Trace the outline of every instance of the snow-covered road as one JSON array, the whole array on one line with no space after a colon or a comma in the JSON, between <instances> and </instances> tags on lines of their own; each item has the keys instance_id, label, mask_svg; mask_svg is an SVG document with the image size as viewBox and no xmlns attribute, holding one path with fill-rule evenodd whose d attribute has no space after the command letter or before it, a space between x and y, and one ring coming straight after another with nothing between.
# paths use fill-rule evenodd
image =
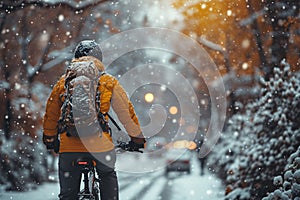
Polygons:
<instances>
[{"instance_id":1,"label":"snow-covered road","mask_svg":"<svg viewBox=\"0 0 300 200\"><path fill-rule=\"evenodd\" d=\"M201 176L197 174L183 175L171 178L165 178L162 173L156 172L156 173L142 177L130 178L133 181L126 185L121 182L120 189L120 199L123 200L175 200L190 199L205 200L209 199L212 200L216 200L223 199L222 197L223 191L221 190L221 186L218 180L216 180L212 175L207 175ZM121 180L126 177L122 177Z\"/></svg>"},{"instance_id":2,"label":"snow-covered road","mask_svg":"<svg viewBox=\"0 0 300 200\"><path fill-rule=\"evenodd\" d=\"M199 164L195 156L191 159L192 163L192 170L191 174L178 174L176 173L170 174L167 178L164 174L164 168L155 171L142 174L135 174L123 172L119 172L120 186L120 200L180 200L184 199L191 200L189 199L202 200L221 200L224 194L224 190L219 179L210 173L209 173L207 169L205 175L200 176ZM140 157L138 162L144 162Z\"/></svg>"},{"instance_id":3,"label":"snow-covered road","mask_svg":"<svg viewBox=\"0 0 300 200\"><path fill-rule=\"evenodd\" d=\"M152 172L136 173L135 174L119 170L118 172L120 192L120 200L179 200L186 199L188 200L193 199L202 200L219 200L223 199L224 190L222 187L220 180L206 170L206 174L200 177L199 164L194 156L192 159L192 170L191 174L171 174L171 176L165 177L164 174L164 169L156 170ZM5 192L0 189L0 200L22 200L26 199L35 200L56 200L58 195L59 187L58 183L48 183L42 185L35 190L28 192ZM143 163L143 158L139 158L127 157L126 162L128 166L136 162ZM122 163L125 161L121 159Z\"/></svg>"}]
</instances>

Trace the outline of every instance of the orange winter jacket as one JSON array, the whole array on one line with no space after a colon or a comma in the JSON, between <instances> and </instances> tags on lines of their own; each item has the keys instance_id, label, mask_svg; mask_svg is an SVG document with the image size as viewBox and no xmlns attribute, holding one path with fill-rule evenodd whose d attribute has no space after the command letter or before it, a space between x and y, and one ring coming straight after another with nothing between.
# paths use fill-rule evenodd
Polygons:
<instances>
[{"instance_id":1,"label":"orange winter jacket","mask_svg":"<svg viewBox=\"0 0 300 200\"><path fill-rule=\"evenodd\" d=\"M139 138L143 139L139 122L134 110L133 106L124 90L116 78L108 74L104 74L99 78L100 86L99 88L100 92L100 99L101 105L99 110L103 113L108 113L111 107L112 107L126 131L130 136L136 139ZM111 136L108 133L104 132L101 137L98 135L81 138L73 137L69 137L64 133L60 134L60 153L65 152L103 152L112 150L114 147ZM61 96L65 91L64 85L65 81L64 74L55 85L46 104L46 110L43 121L43 134L47 136L56 136L57 132L58 122L60 115L62 103ZM96 58L90 56L87 56L72 60L72 62L86 61L90 61L92 60L100 71L104 71L104 65Z\"/></svg>"}]
</instances>

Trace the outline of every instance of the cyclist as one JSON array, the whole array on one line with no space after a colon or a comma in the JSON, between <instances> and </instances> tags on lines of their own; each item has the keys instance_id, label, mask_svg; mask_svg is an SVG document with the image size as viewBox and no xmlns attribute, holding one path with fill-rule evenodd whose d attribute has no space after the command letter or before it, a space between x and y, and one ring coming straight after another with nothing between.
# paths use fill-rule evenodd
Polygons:
<instances>
[{"instance_id":1,"label":"cyclist","mask_svg":"<svg viewBox=\"0 0 300 200\"><path fill-rule=\"evenodd\" d=\"M54 87L47 102L43 123L43 141L48 149L53 149L56 145L58 136L60 140L59 155L59 175L60 191L59 198L62 200L72 200L76 199L80 188L81 173L72 163L79 158L86 157L92 157L96 162L96 169L101 181L100 186L100 192L101 200L105 200L118 199L118 181L114 167L115 165L116 157L111 135L107 132L103 132L98 135L81 138L69 136L64 132L59 134L57 128L63 102L61 97L65 91L65 76L63 75L58 81ZM142 134L139 122L132 104L123 88L115 77L106 73L99 78L100 86L100 100L101 104L100 111L107 114L112 107L131 139L128 145L135 146L139 146L146 142ZM96 42L92 40L84 40L79 43L75 49L73 62L89 61L94 62L100 72L104 72L105 68L102 62L102 54L101 50ZM105 116L107 121L108 116Z\"/></svg>"}]
</instances>

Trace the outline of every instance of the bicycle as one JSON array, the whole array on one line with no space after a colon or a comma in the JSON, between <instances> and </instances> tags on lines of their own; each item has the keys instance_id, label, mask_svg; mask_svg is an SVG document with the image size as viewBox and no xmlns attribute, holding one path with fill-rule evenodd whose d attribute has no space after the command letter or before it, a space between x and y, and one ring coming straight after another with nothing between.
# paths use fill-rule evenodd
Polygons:
<instances>
[{"instance_id":1,"label":"bicycle","mask_svg":"<svg viewBox=\"0 0 300 200\"><path fill-rule=\"evenodd\" d=\"M99 197L100 191L100 186L99 188L100 181L96 176L95 171L96 163L93 159L89 158L81 158L77 160L76 159L75 166L79 167L80 170L83 175L83 179L84 187L78 194L78 199L81 200L98 200L101 198Z\"/></svg>"},{"instance_id":2,"label":"bicycle","mask_svg":"<svg viewBox=\"0 0 300 200\"><path fill-rule=\"evenodd\" d=\"M83 187L78 194L78 199L81 200L100 200L100 179L98 179L95 172L96 172L96 164L95 160L94 160L90 158L78 158L73 164L74 166L79 167L80 170L83 176L83 181L84 185ZM118 145L116 147L116 151L118 151L118 149L122 151L126 151L144 153L140 149L144 147L143 145L130 145L130 142L128 143L117 141Z\"/></svg>"}]
</instances>

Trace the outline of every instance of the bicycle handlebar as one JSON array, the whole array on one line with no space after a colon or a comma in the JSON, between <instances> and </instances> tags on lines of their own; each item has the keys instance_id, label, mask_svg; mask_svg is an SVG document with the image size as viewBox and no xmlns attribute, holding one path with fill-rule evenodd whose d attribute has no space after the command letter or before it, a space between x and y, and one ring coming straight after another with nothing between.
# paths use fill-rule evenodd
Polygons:
<instances>
[{"instance_id":1,"label":"bicycle handlebar","mask_svg":"<svg viewBox=\"0 0 300 200\"><path fill-rule=\"evenodd\" d=\"M118 141L117 143L118 143L116 147L117 147L125 151L136 152L142 153L144 152L140 150L140 149L144 148L144 144L137 144L135 143L133 144L129 142L130 143L122 142Z\"/></svg>"}]
</instances>

